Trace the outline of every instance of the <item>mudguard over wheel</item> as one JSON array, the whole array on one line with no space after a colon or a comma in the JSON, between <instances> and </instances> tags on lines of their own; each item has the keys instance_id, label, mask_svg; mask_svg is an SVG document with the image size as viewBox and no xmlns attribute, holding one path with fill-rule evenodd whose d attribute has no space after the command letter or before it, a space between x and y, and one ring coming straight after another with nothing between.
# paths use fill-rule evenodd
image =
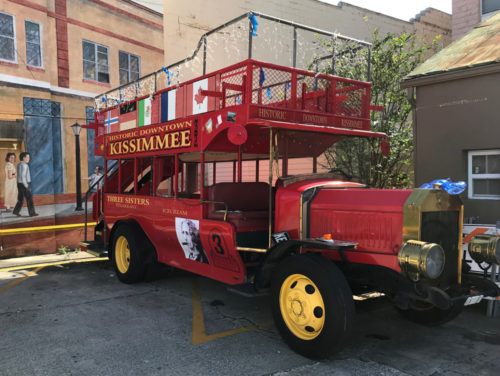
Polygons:
<instances>
[{"instance_id":1,"label":"mudguard over wheel","mask_svg":"<svg viewBox=\"0 0 500 376\"><path fill-rule=\"evenodd\" d=\"M133 226L123 222L116 230L113 237L112 252L112 260L115 271L120 281L129 284L143 281L146 270L145 256L146 254L144 248L147 243L144 235Z\"/></svg>"},{"instance_id":2,"label":"mudguard over wheel","mask_svg":"<svg viewBox=\"0 0 500 376\"><path fill-rule=\"evenodd\" d=\"M285 341L293 350L306 357L317 359L327 358L341 348L349 334L354 316L354 305L350 288L342 273L331 261L315 255L297 255L289 257L281 262L275 270L271 284L272 304L272 311L275 324L279 332Z\"/></svg>"},{"instance_id":3,"label":"mudguard over wheel","mask_svg":"<svg viewBox=\"0 0 500 376\"><path fill-rule=\"evenodd\" d=\"M410 308L405 310L398 308L397 309L402 316L410 321L420 324L430 326L437 326L450 321L457 317L463 310L463 301L455 301L450 308L444 310L436 307L428 303L416 303Z\"/></svg>"}]
</instances>

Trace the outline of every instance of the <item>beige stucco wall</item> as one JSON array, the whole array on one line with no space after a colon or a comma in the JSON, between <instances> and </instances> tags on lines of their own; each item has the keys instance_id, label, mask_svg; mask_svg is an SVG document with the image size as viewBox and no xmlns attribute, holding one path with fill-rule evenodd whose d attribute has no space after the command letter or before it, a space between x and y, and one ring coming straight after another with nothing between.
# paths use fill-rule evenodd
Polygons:
<instances>
[{"instance_id":1,"label":"beige stucco wall","mask_svg":"<svg viewBox=\"0 0 500 376\"><path fill-rule=\"evenodd\" d=\"M101 93L119 85L119 50L140 56L140 70L142 76L161 68L163 60L163 53L116 38L112 36L104 35L99 31L92 31L73 24L68 24L68 35L70 74L70 87L80 90ZM79 0L68 0L68 17L134 40L150 45L158 49L163 49L163 32L152 26L104 8L96 7L95 3ZM110 84L106 86L83 82L82 53L82 40L88 40L108 47L108 52L110 72ZM162 17L152 15L127 3L115 0L107 2L112 5L161 25Z\"/></svg>"},{"instance_id":2,"label":"beige stucco wall","mask_svg":"<svg viewBox=\"0 0 500 376\"><path fill-rule=\"evenodd\" d=\"M75 193L75 138L70 126L77 121L82 125L86 122L85 106L93 106L94 102L92 97L119 85L119 71L118 54L121 50L141 57L141 76L158 69L163 63L163 23L161 14L149 11L128 1L116 0L102 0L106 7L87 0L66 0L69 73L69 88L60 88L58 78L58 64L56 35L55 0L32 0L20 3L9 0L0 0L0 11L15 16L15 34L18 57L16 63L0 63L0 75L8 75L8 81L4 81L0 76L0 120L14 121L23 118L23 97L48 99L61 104L62 115L61 123L62 145L65 193ZM108 46L110 85L83 82L82 39ZM43 68L31 70L26 66L25 19L41 24ZM7 152L15 152L17 156L26 147L21 141L17 150L0 148L0 208L3 200L4 186L4 160ZM80 138L82 176L88 176L87 159L86 131L82 130ZM36 89L27 80L36 81ZM129 12L134 17L129 17L121 11ZM133 41L145 44L141 46ZM81 91L88 95L80 95Z\"/></svg>"},{"instance_id":3,"label":"beige stucco wall","mask_svg":"<svg viewBox=\"0 0 500 376\"><path fill-rule=\"evenodd\" d=\"M48 18L46 14L34 9L25 7L21 5L4 0L0 1L0 11L15 16L15 33L16 39L17 61L17 65L9 65L0 63L0 73L12 75L29 79L39 80L49 82L51 79L52 72L51 67L57 67L57 59L50 58L55 52L55 39L53 35L54 24L54 20ZM26 65L25 25L24 20L32 21L40 24L43 49L42 53L43 63L43 71L35 70L29 70ZM45 6L47 2L46 0L37 0L32 3Z\"/></svg>"},{"instance_id":4,"label":"beige stucco wall","mask_svg":"<svg viewBox=\"0 0 500 376\"><path fill-rule=\"evenodd\" d=\"M180 60L192 54L201 36L206 32L250 10L256 11L295 22L333 32L337 32L350 37L369 41L373 30L377 28L381 34L409 32L418 32L427 40L432 40L438 34L444 34L441 40L444 46L450 42L451 16L445 13L435 10L424 12L411 23L344 3L337 6L314 0L289 1L285 0L224 0L210 1L210 6L205 0L194 0L187 2L172 0L164 0L164 30L165 64L170 64ZM276 48L288 50L291 38L290 33L283 34L279 28L265 37L273 39L278 43L270 43L269 53L274 54ZM236 54L245 55L246 39L236 44ZM264 25L259 25L261 32L265 29ZM220 40L231 38L230 34ZM238 36L244 38L248 36L243 34ZM284 48L279 42L287 44ZM267 56L258 56L265 59Z\"/></svg>"}]
</instances>

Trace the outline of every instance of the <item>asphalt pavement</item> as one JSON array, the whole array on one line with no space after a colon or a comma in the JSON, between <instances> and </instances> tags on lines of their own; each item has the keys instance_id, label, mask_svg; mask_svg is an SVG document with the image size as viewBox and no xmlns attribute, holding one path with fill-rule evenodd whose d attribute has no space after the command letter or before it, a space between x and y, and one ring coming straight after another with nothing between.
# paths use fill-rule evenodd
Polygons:
<instances>
[{"instance_id":1,"label":"asphalt pavement","mask_svg":"<svg viewBox=\"0 0 500 376\"><path fill-rule=\"evenodd\" d=\"M104 375L108 376L143 375L415 375L498 375L500 371L500 318L486 318L484 305L467 307L459 318L440 327L429 328L410 323L401 318L383 297L356 302L357 314L352 335L344 349L326 361L312 361L291 351L282 340L272 324L268 294L250 298L230 292L226 285L181 271L162 270L148 277L148 282L132 285L119 283L108 261L82 261L60 265L29 267L18 270L0 271L0 375Z\"/></svg>"}]
</instances>

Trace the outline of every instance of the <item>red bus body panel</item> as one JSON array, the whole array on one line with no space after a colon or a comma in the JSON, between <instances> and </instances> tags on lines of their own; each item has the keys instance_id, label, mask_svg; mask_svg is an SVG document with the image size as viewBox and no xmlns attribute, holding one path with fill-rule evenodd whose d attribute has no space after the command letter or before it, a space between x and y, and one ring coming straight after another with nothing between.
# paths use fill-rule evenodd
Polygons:
<instances>
[{"instance_id":1,"label":"red bus body panel","mask_svg":"<svg viewBox=\"0 0 500 376\"><path fill-rule=\"evenodd\" d=\"M233 226L227 222L204 219L202 215L203 208L199 200L164 198L159 197L106 194L104 206L107 227L110 231L116 222L123 219L136 221L156 248L159 262L163 263L229 284L242 284L245 279L245 268L236 250L235 233ZM176 233L176 218L187 218L199 221L199 228L202 245L209 262L205 263L188 259L183 252Z\"/></svg>"},{"instance_id":2,"label":"red bus body panel","mask_svg":"<svg viewBox=\"0 0 500 376\"><path fill-rule=\"evenodd\" d=\"M325 234L332 234L333 239L346 240L358 243L357 249L353 251L345 251L346 258L352 262L384 266L399 272L400 268L396 257L402 244L403 218L403 212L404 204L413 190L387 190L360 188L360 184L348 182L305 181L292 184L285 188L279 188L276 197L276 206L275 231L287 231L293 239L300 239L301 217L305 215L300 210L302 194L309 189L318 188L317 193L309 203L307 216L308 222L302 230L302 237L313 238L318 238ZM324 256L340 261L340 256L335 252L324 252Z\"/></svg>"}]
</instances>

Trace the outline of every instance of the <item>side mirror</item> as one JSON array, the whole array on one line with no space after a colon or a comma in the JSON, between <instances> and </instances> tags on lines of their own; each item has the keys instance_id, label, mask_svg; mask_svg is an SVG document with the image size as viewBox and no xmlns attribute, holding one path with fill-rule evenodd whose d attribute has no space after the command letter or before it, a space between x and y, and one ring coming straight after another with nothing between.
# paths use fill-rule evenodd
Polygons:
<instances>
[{"instance_id":1,"label":"side mirror","mask_svg":"<svg viewBox=\"0 0 500 376\"><path fill-rule=\"evenodd\" d=\"M381 151L384 156L389 156L390 154L390 142L387 140L382 140L380 144Z\"/></svg>"}]
</instances>

